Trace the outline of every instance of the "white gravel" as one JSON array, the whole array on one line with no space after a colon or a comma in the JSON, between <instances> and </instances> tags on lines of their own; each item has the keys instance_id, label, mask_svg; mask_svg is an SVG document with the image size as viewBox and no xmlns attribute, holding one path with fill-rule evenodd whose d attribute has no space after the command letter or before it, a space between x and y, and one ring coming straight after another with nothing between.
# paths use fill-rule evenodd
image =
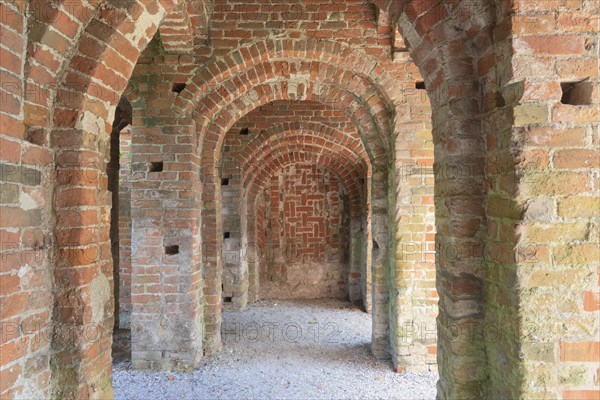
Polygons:
<instances>
[{"instance_id":1,"label":"white gravel","mask_svg":"<svg viewBox=\"0 0 600 400\"><path fill-rule=\"evenodd\" d=\"M433 373L414 374L410 373L399 374L392 371L391 362L377 361L370 353L371 320L369 315L341 301L333 300L312 301L261 301L250 305L242 312L225 310L223 314L223 351L214 356L203 358L199 369L188 373L180 372L168 373L130 370L130 362L116 362L112 373L116 399L335 399L435 399L437 375Z\"/></svg>"}]
</instances>

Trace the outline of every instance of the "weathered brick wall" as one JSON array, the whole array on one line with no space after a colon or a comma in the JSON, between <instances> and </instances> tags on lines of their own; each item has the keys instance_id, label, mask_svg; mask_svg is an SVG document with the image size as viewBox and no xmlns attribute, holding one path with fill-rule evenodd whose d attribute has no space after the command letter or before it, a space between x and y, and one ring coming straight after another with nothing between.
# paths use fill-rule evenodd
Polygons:
<instances>
[{"instance_id":1,"label":"weathered brick wall","mask_svg":"<svg viewBox=\"0 0 600 400\"><path fill-rule=\"evenodd\" d=\"M486 211L488 219L488 290L491 295L486 305L495 340L491 343L490 362L491 395L499 396L585 399L598 397L600 349L600 321L598 309L600 250L598 228L600 221L600 193L598 169L600 165L599 136L600 101L598 84L599 2L585 0L571 3L516 1L515 12L504 19L505 29L501 50L502 66L497 77L503 101L490 119L487 135L487 178L490 183ZM522 370L522 375L508 379L498 366L502 361Z\"/></svg>"},{"instance_id":2,"label":"weathered brick wall","mask_svg":"<svg viewBox=\"0 0 600 400\"><path fill-rule=\"evenodd\" d=\"M389 58L391 52L389 35L391 26L377 26L374 6L362 0L351 0L342 2L331 0L316 2L290 2L285 0L263 1L226 1L220 0L215 2L211 28L211 42L216 56L223 56L231 50L256 41L275 38L310 39L332 39L366 49L370 55L383 58Z\"/></svg>"},{"instance_id":3,"label":"weathered brick wall","mask_svg":"<svg viewBox=\"0 0 600 400\"><path fill-rule=\"evenodd\" d=\"M265 191L266 212L264 224L256 228L268 232L264 249L266 256L265 263L260 265L260 289L259 294L261 298L323 298L327 297L346 299L347 292L348 255L342 252L341 241L350 242L349 236L343 237L342 213L346 212L342 199L342 187L335 175L317 165L296 164L287 167L277 173L271 180Z\"/></svg>"}]
</instances>

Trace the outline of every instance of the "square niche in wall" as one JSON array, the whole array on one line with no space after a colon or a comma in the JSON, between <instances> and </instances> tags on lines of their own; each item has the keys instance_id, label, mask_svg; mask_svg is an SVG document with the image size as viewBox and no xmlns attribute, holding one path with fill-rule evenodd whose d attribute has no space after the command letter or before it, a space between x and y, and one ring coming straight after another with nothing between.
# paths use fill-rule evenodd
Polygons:
<instances>
[{"instance_id":1,"label":"square niche in wall","mask_svg":"<svg viewBox=\"0 0 600 400\"><path fill-rule=\"evenodd\" d=\"M562 92L561 103L564 104L577 106L586 105L590 105L592 101L593 85L591 81L585 80L574 82L561 82L561 88Z\"/></svg>"}]
</instances>

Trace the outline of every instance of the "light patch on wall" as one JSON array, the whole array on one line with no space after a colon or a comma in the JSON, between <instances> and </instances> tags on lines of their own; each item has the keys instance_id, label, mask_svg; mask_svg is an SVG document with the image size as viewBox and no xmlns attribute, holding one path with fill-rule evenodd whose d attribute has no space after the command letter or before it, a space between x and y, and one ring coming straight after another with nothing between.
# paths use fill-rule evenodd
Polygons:
<instances>
[{"instance_id":1,"label":"light patch on wall","mask_svg":"<svg viewBox=\"0 0 600 400\"><path fill-rule=\"evenodd\" d=\"M307 97L307 89L309 86L310 79L310 75L306 74L291 74L287 87L288 97L300 100L305 100Z\"/></svg>"},{"instance_id":2,"label":"light patch on wall","mask_svg":"<svg viewBox=\"0 0 600 400\"><path fill-rule=\"evenodd\" d=\"M39 206L34 198L32 198L29 194L24 192L25 191L21 191L19 200L19 204L22 209L27 210L35 209L39 207Z\"/></svg>"},{"instance_id":3,"label":"light patch on wall","mask_svg":"<svg viewBox=\"0 0 600 400\"><path fill-rule=\"evenodd\" d=\"M151 26L154 31L157 24L164 20L166 15L166 11L161 6L161 10L157 13L153 15L148 12L140 7L140 10L132 12L133 15L138 14L141 12L140 16L134 25L135 28L133 32L124 35L124 37L131 41L134 45L138 44L140 40L146 39L146 33Z\"/></svg>"},{"instance_id":4,"label":"light patch on wall","mask_svg":"<svg viewBox=\"0 0 600 400\"><path fill-rule=\"evenodd\" d=\"M99 323L103 320L104 316L105 305L111 296L110 283L108 279L104 274L100 274L90 283L90 291L91 297L90 302L92 310L92 319L95 324Z\"/></svg>"},{"instance_id":5,"label":"light patch on wall","mask_svg":"<svg viewBox=\"0 0 600 400\"><path fill-rule=\"evenodd\" d=\"M85 111L79 121L78 127L86 132L100 134L104 132L105 121L101 118L93 113L89 111Z\"/></svg>"}]
</instances>

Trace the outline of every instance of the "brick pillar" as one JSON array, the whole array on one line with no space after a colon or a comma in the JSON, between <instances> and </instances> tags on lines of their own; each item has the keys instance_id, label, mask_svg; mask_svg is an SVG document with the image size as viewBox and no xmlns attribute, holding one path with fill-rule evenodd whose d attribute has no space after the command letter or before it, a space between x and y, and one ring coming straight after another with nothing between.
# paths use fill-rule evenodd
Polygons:
<instances>
[{"instance_id":1,"label":"brick pillar","mask_svg":"<svg viewBox=\"0 0 600 400\"><path fill-rule=\"evenodd\" d=\"M389 343L389 263L388 254L390 238L389 233L388 194L387 174L379 171L374 171L372 178L372 211L371 221L372 243L371 266L373 287L372 298L372 352L378 358L388 358L390 354Z\"/></svg>"},{"instance_id":2,"label":"brick pillar","mask_svg":"<svg viewBox=\"0 0 600 400\"><path fill-rule=\"evenodd\" d=\"M197 365L202 354L202 327L201 276L199 245L199 203L198 166L193 137L195 133L194 124L180 117L174 126L172 117L156 117L157 126L139 127L144 121L135 114L132 133L132 248L136 250L132 257L132 285L131 289L132 313L132 359L134 367L164 370L193 368Z\"/></svg>"},{"instance_id":3,"label":"brick pillar","mask_svg":"<svg viewBox=\"0 0 600 400\"><path fill-rule=\"evenodd\" d=\"M119 216L118 220L119 226L119 300L119 308L117 312L119 313L119 328L130 328L131 310L131 259L132 255L131 240L132 223L131 216L131 128L129 127L120 132L120 159L118 195L119 206L118 208Z\"/></svg>"},{"instance_id":4,"label":"brick pillar","mask_svg":"<svg viewBox=\"0 0 600 400\"><path fill-rule=\"evenodd\" d=\"M362 297L364 309L368 313L372 313L373 291L372 251L373 238L372 233L372 213L369 199L367 218L366 216L365 229L366 233L365 238L366 241L365 246L365 258L366 264L365 268L366 272L364 278L362 281Z\"/></svg>"},{"instance_id":5,"label":"brick pillar","mask_svg":"<svg viewBox=\"0 0 600 400\"><path fill-rule=\"evenodd\" d=\"M246 201L246 196L243 196L241 217L242 231L242 238L240 254L242 265L248 280L247 302L253 302L259 299L259 282L257 238L257 219L255 214L256 202L255 198L250 202Z\"/></svg>"},{"instance_id":6,"label":"brick pillar","mask_svg":"<svg viewBox=\"0 0 600 400\"><path fill-rule=\"evenodd\" d=\"M217 353L222 348L221 337L221 321L222 299L221 290L222 276L222 247L223 239L221 210L220 203L221 199L220 180L214 170L213 165L202 165L203 190L202 195L202 247L203 277L205 285L204 292L205 308L204 312L205 330L203 347L205 356Z\"/></svg>"},{"instance_id":7,"label":"brick pillar","mask_svg":"<svg viewBox=\"0 0 600 400\"><path fill-rule=\"evenodd\" d=\"M435 321L438 311L438 297L435 288L435 211L433 203L433 142L430 122L431 114L425 91L415 91L411 93L407 90L405 94L409 101L420 106L411 121L396 121L395 155L393 185L395 189L394 206L394 214L395 264L391 270L391 331L392 355L396 370L425 371L436 369L437 338Z\"/></svg>"},{"instance_id":8,"label":"brick pillar","mask_svg":"<svg viewBox=\"0 0 600 400\"><path fill-rule=\"evenodd\" d=\"M55 234L57 250L54 272L55 286L55 304L53 313L54 331L52 338L52 356L53 396L64 398L112 397L111 366L111 353L113 320L113 268L109 233L110 223L111 197L107 188L106 165L108 160L109 136L106 132L87 132L80 130L61 129L52 132L51 140L56 149L57 186L55 190L54 202L57 221Z\"/></svg>"},{"instance_id":9,"label":"brick pillar","mask_svg":"<svg viewBox=\"0 0 600 400\"><path fill-rule=\"evenodd\" d=\"M484 178L485 147L481 127L481 89L477 54L494 48L490 43L496 34L487 18L496 14L484 12L479 1L459 1L451 6L433 1L407 2L400 16L398 25L412 57L423 76L432 110L432 133L435 159L434 174L436 285L439 296L439 311L437 319L437 358L440 377L438 384L438 398L484 398L488 377L485 344L483 340L484 328L484 289L485 263L483 251L485 236L484 194L486 189ZM477 24L470 16L478 13ZM464 32L454 27L466 27Z\"/></svg>"},{"instance_id":10,"label":"brick pillar","mask_svg":"<svg viewBox=\"0 0 600 400\"><path fill-rule=\"evenodd\" d=\"M349 300L354 304L362 304L362 283L366 278L367 267L366 258L366 241L365 216L357 215L353 215L350 220L350 249L350 266L348 276L348 292Z\"/></svg>"},{"instance_id":11,"label":"brick pillar","mask_svg":"<svg viewBox=\"0 0 600 400\"><path fill-rule=\"evenodd\" d=\"M223 301L230 303L235 309L240 310L246 307L248 300L248 261L245 254L242 216L240 212L241 205L241 186L239 174L229 174L222 173L227 176L225 184L222 178L220 188L222 197L226 199L221 208L223 225L223 259L222 284L223 289L222 293Z\"/></svg>"},{"instance_id":12,"label":"brick pillar","mask_svg":"<svg viewBox=\"0 0 600 400\"><path fill-rule=\"evenodd\" d=\"M476 109L465 115L449 115L447 110L442 109L436 116L434 111L435 175L436 232L436 285L440 298L437 322L438 342L438 366L441 378L437 385L440 398L476 398L482 395L487 378L485 348L482 340L485 322L483 316L483 276L484 272L483 245L483 182L483 145L479 132L479 121L471 116L478 114ZM442 126L448 124L446 118L453 118L453 129L446 129L441 133ZM469 107L468 100L459 100L465 107Z\"/></svg>"}]
</instances>

